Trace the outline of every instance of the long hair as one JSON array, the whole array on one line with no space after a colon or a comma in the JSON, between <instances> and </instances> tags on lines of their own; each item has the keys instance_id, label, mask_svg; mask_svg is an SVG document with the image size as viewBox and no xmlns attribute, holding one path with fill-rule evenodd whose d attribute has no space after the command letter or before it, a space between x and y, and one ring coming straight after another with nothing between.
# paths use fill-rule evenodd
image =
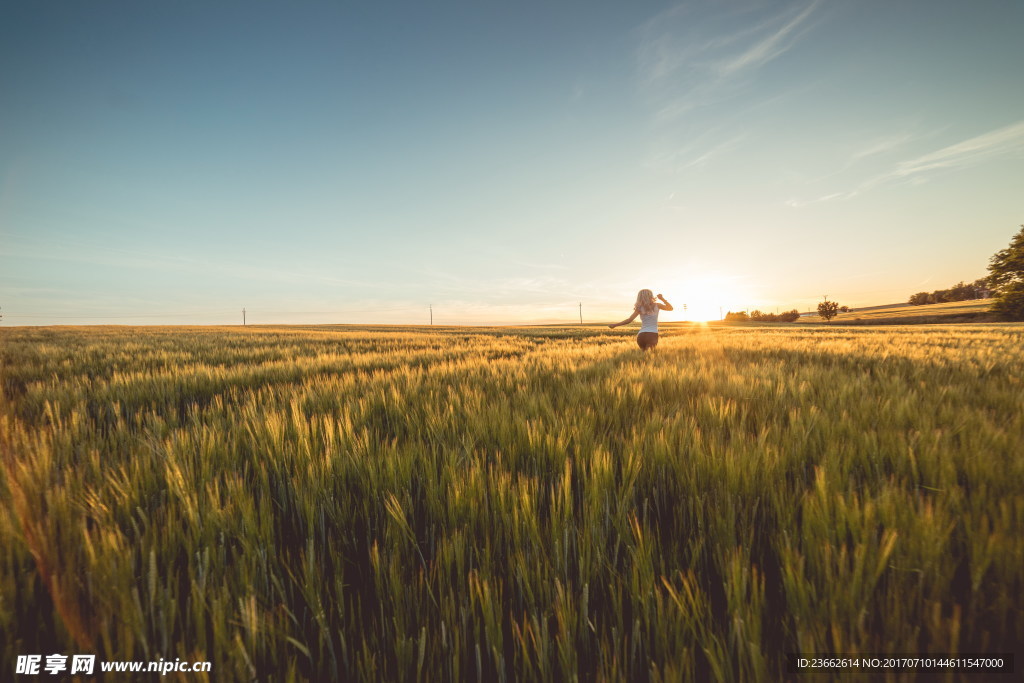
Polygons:
<instances>
[{"instance_id":1,"label":"long hair","mask_svg":"<svg viewBox=\"0 0 1024 683\"><path fill-rule=\"evenodd\" d=\"M638 293L635 305L635 310L644 315L652 313L657 309L657 304L652 290L648 289L641 289Z\"/></svg>"}]
</instances>

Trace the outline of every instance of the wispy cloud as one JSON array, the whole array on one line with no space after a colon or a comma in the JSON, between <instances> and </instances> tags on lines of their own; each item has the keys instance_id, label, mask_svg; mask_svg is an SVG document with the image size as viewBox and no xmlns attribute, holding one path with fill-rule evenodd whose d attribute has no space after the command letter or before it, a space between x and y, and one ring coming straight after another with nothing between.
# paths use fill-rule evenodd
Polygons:
<instances>
[{"instance_id":1,"label":"wispy cloud","mask_svg":"<svg viewBox=\"0 0 1024 683\"><path fill-rule=\"evenodd\" d=\"M723 77L729 77L745 70L758 68L789 50L800 36L807 28L806 22L817 7L818 2L813 2L788 21L785 21L786 16L777 17L763 23L754 32L759 39L740 54L724 59L715 65L718 71ZM786 22L780 26L776 25L780 18Z\"/></svg>"},{"instance_id":2,"label":"wispy cloud","mask_svg":"<svg viewBox=\"0 0 1024 683\"><path fill-rule=\"evenodd\" d=\"M697 107L714 104L728 98L750 75L793 48L814 24L813 18L820 4L816 0L809 4L787 8L766 16L750 7L736 11L732 5L725 12L719 3L689 4L663 12L640 28L637 55L638 78L641 85L661 101L655 117L664 120L676 118Z\"/></svg>"},{"instance_id":3,"label":"wispy cloud","mask_svg":"<svg viewBox=\"0 0 1024 683\"><path fill-rule=\"evenodd\" d=\"M738 149L748 136L746 132L738 132L723 128L715 127L691 140L683 140L681 146L673 137L663 141L646 162L649 167L674 175L697 169L703 169ZM677 192L672 192L668 198L669 201L673 200Z\"/></svg>"},{"instance_id":4,"label":"wispy cloud","mask_svg":"<svg viewBox=\"0 0 1024 683\"><path fill-rule=\"evenodd\" d=\"M931 173L979 165L997 158L1024 155L1024 120L1009 125L898 163L885 172L869 177L850 190L835 192L810 200L791 200L785 203L795 208L827 201L849 199L875 188L901 182L917 183L924 182ZM869 148L868 152L877 153Z\"/></svg>"},{"instance_id":5,"label":"wispy cloud","mask_svg":"<svg viewBox=\"0 0 1024 683\"><path fill-rule=\"evenodd\" d=\"M884 137L869 141L851 155L851 164L867 158L889 153L912 140L914 136L908 133L901 134L889 135Z\"/></svg>"},{"instance_id":6,"label":"wispy cloud","mask_svg":"<svg viewBox=\"0 0 1024 683\"><path fill-rule=\"evenodd\" d=\"M905 178L940 169L972 166L1000 156L1019 154L1024 151L1024 119L1008 126L972 138L900 164L888 175L894 178Z\"/></svg>"},{"instance_id":7,"label":"wispy cloud","mask_svg":"<svg viewBox=\"0 0 1024 683\"><path fill-rule=\"evenodd\" d=\"M769 64L797 46L801 38L826 18L819 1L780 5L752 2L717 2L710 0L693 0L659 14L636 30L636 78L641 100L647 106L655 137L648 163L652 168L672 174L701 169L730 155L756 132L757 110L770 109L809 86L804 82L788 80L783 87L756 88L756 78Z\"/></svg>"}]
</instances>

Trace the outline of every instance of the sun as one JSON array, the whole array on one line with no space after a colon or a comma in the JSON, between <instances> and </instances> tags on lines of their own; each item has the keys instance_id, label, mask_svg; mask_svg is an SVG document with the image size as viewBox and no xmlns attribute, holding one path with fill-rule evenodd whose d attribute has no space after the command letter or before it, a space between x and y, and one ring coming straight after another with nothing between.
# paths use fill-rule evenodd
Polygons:
<instances>
[{"instance_id":1,"label":"sun","mask_svg":"<svg viewBox=\"0 0 1024 683\"><path fill-rule=\"evenodd\" d=\"M720 319L725 314L718 306L706 300L702 301L698 300L693 303L695 304L684 303L684 319L699 322L706 322Z\"/></svg>"},{"instance_id":2,"label":"sun","mask_svg":"<svg viewBox=\"0 0 1024 683\"><path fill-rule=\"evenodd\" d=\"M682 320L701 322L720 320L728 310L741 310L745 306L743 293L737 287L737 278L720 275L702 275L682 279L673 284L671 300L675 308L676 317Z\"/></svg>"}]
</instances>

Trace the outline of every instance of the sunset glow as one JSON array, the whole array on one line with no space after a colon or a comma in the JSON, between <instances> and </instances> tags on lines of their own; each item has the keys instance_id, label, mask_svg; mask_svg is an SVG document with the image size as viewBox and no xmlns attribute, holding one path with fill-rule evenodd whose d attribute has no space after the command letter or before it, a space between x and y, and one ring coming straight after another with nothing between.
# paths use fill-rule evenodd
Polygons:
<instances>
[{"instance_id":1,"label":"sunset glow","mask_svg":"<svg viewBox=\"0 0 1024 683\"><path fill-rule=\"evenodd\" d=\"M730 310L740 310L749 306L750 297L737 282L738 278L725 275L705 275L682 280L673 287L674 299L670 299L676 308L675 315L676 319L700 322L719 320Z\"/></svg>"},{"instance_id":2,"label":"sunset glow","mask_svg":"<svg viewBox=\"0 0 1024 683\"><path fill-rule=\"evenodd\" d=\"M291 324L353 323L476 325L599 321L629 314L637 289L655 287L677 307L666 320L716 320L727 310L812 310L823 295L855 307L905 302L910 295L979 279L1021 221L1020 184L1024 146L1024 89L1019 87L1021 2L931 0L844 2L838 0L464 3L256 3L225 0L215 3L6 3L0 37L0 324Z\"/></svg>"}]
</instances>

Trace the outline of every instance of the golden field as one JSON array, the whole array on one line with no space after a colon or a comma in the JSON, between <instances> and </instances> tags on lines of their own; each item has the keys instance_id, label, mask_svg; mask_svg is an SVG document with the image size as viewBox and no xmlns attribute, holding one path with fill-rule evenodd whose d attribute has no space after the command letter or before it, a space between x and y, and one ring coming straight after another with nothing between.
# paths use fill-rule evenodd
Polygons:
<instances>
[{"instance_id":1,"label":"golden field","mask_svg":"<svg viewBox=\"0 0 1024 683\"><path fill-rule=\"evenodd\" d=\"M629 332L599 328L237 328L11 328L0 330L0 445L0 661L11 663L19 653L92 652L105 659L188 659L214 662L210 681L455 680L757 681L787 679L785 653L1011 653L1024 636L1024 325L877 327L804 326L670 326L655 354L642 355Z\"/></svg>"}]
</instances>

